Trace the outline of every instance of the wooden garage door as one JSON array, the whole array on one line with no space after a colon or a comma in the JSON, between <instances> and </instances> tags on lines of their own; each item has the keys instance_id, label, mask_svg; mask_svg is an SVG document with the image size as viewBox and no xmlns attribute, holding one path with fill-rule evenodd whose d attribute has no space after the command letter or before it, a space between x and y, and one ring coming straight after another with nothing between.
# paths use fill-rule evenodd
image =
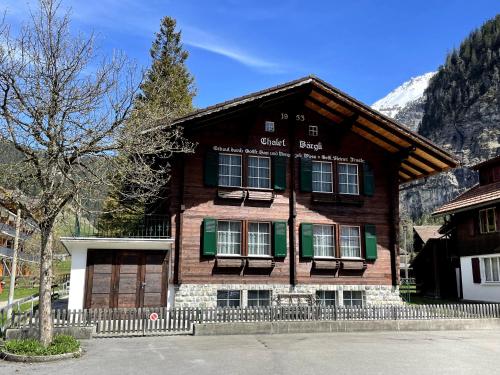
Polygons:
<instances>
[{"instance_id":1,"label":"wooden garage door","mask_svg":"<svg viewBox=\"0 0 500 375\"><path fill-rule=\"evenodd\" d=\"M88 254L85 304L85 308L124 307L132 308L147 306L147 307L164 306L166 302L168 260L165 251L89 250Z\"/></svg>"}]
</instances>

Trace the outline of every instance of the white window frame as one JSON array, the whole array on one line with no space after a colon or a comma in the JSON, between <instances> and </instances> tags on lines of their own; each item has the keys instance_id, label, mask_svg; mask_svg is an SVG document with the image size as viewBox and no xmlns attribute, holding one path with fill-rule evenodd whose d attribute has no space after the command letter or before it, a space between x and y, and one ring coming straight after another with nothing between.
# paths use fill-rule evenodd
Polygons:
<instances>
[{"instance_id":1,"label":"white window frame","mask_svg":"<svg viewBox=\"0 0 500 375\"><path fill-rule=\"evenodd\" d=\"M500 255L496 255L494 256L487 256L481 257L481 279L483 284L496 284L496 285L500 284ZM494 263L496 263L497 271L496 279L493 271ZM487 272L487 267L486 265L489 261L489 272Z\"/></svg>"},{"instance_id":2,"label":"white window frame","mask_svg":"<svg viewBox=\"0 0 500 375\"><path fill-rule=\"evenodd\" d=\"M343 306L350 307L364 307L365 305L365 292L363 291L358 291L344 290L342 294L343 298ZM354 293L359 293L361 294L361 298L352 298L352 294ZM352 305L352 300L353 301L361 301L361 305ZM351 297L346 299L345 296L346 293L350 293ZM348 305L346 304L346 300L351 301L351 303Z\"/></svg>"},{"instance_id":3,"label":"white window frame","mask_svg":"<svg viewBox=\"0 0 500 375\"><path fill-rule=\"evenodd\" d=\"M313 257L316 259L328 259L335 258L336 250L336 235L335 226L331 224L313 224ZM316 255L317 251L317 247L318 247L315 242L315 231L314 229L318 227L328 227L331 229L332 233L331 238L332 236L332 255L327 256L323 255ZM321 236L324 236L323 232Z\"/></svg>"},{"instance_id":4,"label":"white window frame","mask_svg":"<svg viewBox=\"0 0 500 375\"><path fill-rule=\"evenodd\" d=\"M326 290L317 290L316 293L316 299L317 305L322 306L337 306L338 304L338 296L336 291ZM325 298L326 293L333 293L334 298L333 299L329 298ZM335 303L331 304L328 304L322 303L326 301L332 301Z\"/></svg>"},{"instance_id":5,"label":"white window frame","mask_svg":"<svg viewBox=\"0 0 500 375\"><path fill-rule=\"evenodd\" d=\"M249 188L254 189L264 189L266 190L271 189L271 158L266 156L249 156L247 159L247 184ZM258 170L263 169L267 169L268 171L268 176L267 178L257 177L252 177L253 179L262 180L267 180L269 186L265 187L254 187L249 184L251 178L250 175L250 159L253 159L267 159L268 163L268 168L254 167L252 168L257 168ZM257 184L260 185L260 182Z\"/></svg>"},{"instance_id":6,"label":"white window frame","mask_svg":"<svg viewBox=\"0 0 500 375\"><path fill-rule=\"evenodd\" d=\"M340 257L343 259L362 259L362 251L363 251L361 239L361 227L356 225L340 225L339 228L339 245ZM343 256L342 241L342 228L358 228L359 250L359 256L357 257L353 257ZM349 235L349 238L353 237Z\"/></svg>"},{"instance_id":7,"label":"white window frame","mask_svg":"<svg viewBox=\"0 0 500 375\"><path fill-rule=\"evenodd\" d=\"M242 228L243 226L241 221L235 220L217 220L217 256L241 256L242 254ZM221 242L219 236L219 232L222 232L219 230L220 224L221 222L236 223L240 226L239 227L239 252L237 253L231 253L221 252ZM232 231L230 227L228 232L229 234L234 233L238 233L238 232L234 231ZM234 245L235 243L230 242L226 244ZM231 237L230 234L229 237Z\"/></svg>"},{"instance_id":8,"label":"white window frame","mask_svg":"<svg viewBox=\"0 0 500 375\"><path fill-rule=\"evenodd\" d=\"M323 169L321 167L320 174L320 180L314 180L314 174L315 176L314 168L313 166L312 169L312 182L313 192L322 193L333 193L334 187L334 173L333 164L332 162L324 161L317 161L313 160L312 163L312 167L315 163L323 165L324 164L328 164L330 165L330 169L331 181L330 179L331 190L327 191L319 190L314 190L314 184L315 182L319 182L322 189L323 183L328 183L328 181L323 181L322 177L323 175L327 175L327 173L323 173Z\"/></svg>"},{"instance_id":9,"label":"white window frame","mask_svg":"<svg viewBox=\"0 0 500 375\"><path fill-rule=\"evenodd\" d=\"M251 257L271 257L271 243L272 239L271 234L271 223L269 222L250 221L248 222L247 231L247 239L248 245L247 243L248 256ZM260 241L260 237L261 236L257 235L257 241L256 246L265 245L266 247L266 253L264 254L252 254L250 251L251 246L250 239L250 225L253 224L257 224L258 226L258 232L256 233L260 234L260 226L265 224L268 228L268 237L269 241L266 245L265 243L261 244Z\"/></svg>"},{"instance_id":10,"label":"white window frame","mask_svg":"<svg viewBox=\"0 0 500 375\"><path fill-rule=\"evenodd\" d=\"M242 303L242 295L241 290L229 290L223 289L225 290L217 290L217 295L216 306L219 308L223 308L232 307L227 304L230 301L235 301L237 300L233 298L229 298L229 293L232 292L238 292L239 294L238 303L238 307L241 307ZM227 298L221 299L219 299L219 292L226 292L228 293ZM219 300L223 300L226 302L226 306L219 306Z\"/></svg>"},{"instance_id":11,"label":"white window frame","mask_svg":"<svg viewBox=\"0 0 500 375\"><path fill-rule=\"evenodd\" d=\"M234 157L238 157L240 161L239 167L240 165L239 185L225 185L221 184L221 170L220 172L221 166L221 159L219 156L218 173L218 186L225 187L242 187L243 168L242 165L243 158L242 155L238 154L226 153L220 153L220 156L225 156L223 155ZM230 182L232 178L233 177L238 177L235 175L230 174L228 175L224 175L222 176L229 177ZM230 168L234 164L229 164Z\"/></svg>"},{"instance_id":12,"label":"white window frame","mask_svg":"<svg viewBox=\"0 0 500 375\"><path fill-rule=\"evenodd\" d=\"M359 195L360 190L359 187L359 165L355 163L338 163L337 168L338 173L337 174L338 182L339 194L350 195ZM348 177L352 175L353 174L345 173L341 173L340 170L340 166L343 165L347 165L347 166L351 165L356 167L356 192L354 193L346 192L342 192L341 189L341 185L349 186L349 185L353 186L349 182L345 183L341 183L340 180L340 176L341 174L346 175L348 181Z\"/></svg>"},{"instance_id":13,"label":"white window frame","mask_svg":"<svg viewBox=\"0 0 500 375\"><path fill-rule=\"evenodd\" d=\"M313 136L315 137L319 135L319 127L316 125L309 125L308 130L308 132L309 136Z\"/></svg>"},{"instance_id":14,"label":"white window frame","mask_svg":"<svg viewBox=\"0 0 500 375\"><path fill-rule=\"evenodd\" d=\"M252 308L253 307L264 307L271 306L272 304L272 291L268 289L262 290L256 290L252 289L247 291L247 306ZM250 298L250 293L253 292L257 292L257 298ZM268 297L264 299L259 295L264 292L268 293ZM257 301L257 304L251 306L249 302L251 301ZM263 300L268 302L268 304L262 304Z\"/></svg>"},{"instance_id":15,"label":"white window frame","mask_svg":"<svg viewBox=\"0 0 500 375\"><path fill-rule=\"evenodd\" d=\"M497 232L497 225L496 220L497 222L496 213L496 208L494 207L489 207L491 208L487 208L480 210L479 211L479 221L480 233L483 234L492 233ZM489 230L488 210L489 211L493 211L493 218L494 230ZM486 229L487 230L483 231L483 217L482 213L485 213L486 221Z\"/></svg>"},{"instance_id":16,"label":"white window frame","mask_svg":"<svg viewBox=\"0 0 500 375\"><path fill-rule=\"evenodd\" d=\"M265 132L272 133L276 132L275 131L275 123L272 121L265 121Z\"/></svg>"}]
</instances>

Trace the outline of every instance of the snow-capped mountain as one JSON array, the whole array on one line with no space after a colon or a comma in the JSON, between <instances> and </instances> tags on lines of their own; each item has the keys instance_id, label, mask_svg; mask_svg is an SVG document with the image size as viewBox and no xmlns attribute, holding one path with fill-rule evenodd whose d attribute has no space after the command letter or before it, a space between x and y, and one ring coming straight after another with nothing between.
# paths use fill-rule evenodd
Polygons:
<instances>
[{"instance_id":1,"label":"snow-capped mountain","mask_svg":"<svg viewBox=\"0 0 500 375\"><path fill-rule=\"evenodd\" d=\"M430 72L420 76L414 77L404 83L392 91L383 98L373 103L372 107L387 116L397 120L411 129L416 131L422 119L423 113L423 107L425 103L424 92L428 85L430 80L437 72Z\"/></svg>"}]
</instances>

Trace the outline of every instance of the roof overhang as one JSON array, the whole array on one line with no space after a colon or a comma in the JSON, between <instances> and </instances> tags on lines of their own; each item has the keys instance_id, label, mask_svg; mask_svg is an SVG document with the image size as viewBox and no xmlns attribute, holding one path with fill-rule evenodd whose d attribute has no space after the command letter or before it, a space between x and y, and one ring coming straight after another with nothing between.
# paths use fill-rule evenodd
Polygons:
<instances>
[{"instance_id":1,"label":"roof overhang","mask_svg":"<svg viewBox=\"0 0 500 375\"><path fill-rule=\"evenodd\" d=\"M62 237L60 240L66 248L71 254L76 250L89 249L97 249L128 250L170 250L174 242L172 238L108 238L83 237Z\"/></svg>"},{"instance_id":2,"label":"roof overhang","mask_svg":"<svg viewBox=\"0 0 500 375\"><path fill-rule=\"evenodd\" d=\"M413 132L401 124L353 98L327 83L313 76L304 78L203 109L175 121L174 124L181 125L187 129L192 125L209 122L248 108L291 98L301 98L305 106L330 120L338 126L346 128L376 144L388 152L395 155L400 161L398 174L400 182L404 183L429 176L457 166L457 159L424 137Z\"/></svg>"},{"instance_id":3,"label":"roof overhang","mask_svg":"<svg viewBox=\"0 0 500 375\"><path fill-rule=\"evenodd\" d=\"M460 208L445 210L437 210L432 213L431 216L440 216L454 214L468 211L479 208L487 207L496 204L500 203L500 198L495 199L475 204L461 207Z\"/></svg>"}]
</instances>

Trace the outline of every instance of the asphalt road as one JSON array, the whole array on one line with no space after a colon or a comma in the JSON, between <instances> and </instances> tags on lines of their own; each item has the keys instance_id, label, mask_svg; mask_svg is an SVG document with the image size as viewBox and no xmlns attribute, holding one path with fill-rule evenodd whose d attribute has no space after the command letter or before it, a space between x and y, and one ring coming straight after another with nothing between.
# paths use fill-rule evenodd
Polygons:
<instances>
[{"instance_id":1,"label":"asphalt road","mask_svg":"<svg viewBox=\"0 0 500 375\"><path fill-rule=\"evenodd\" d=\"M0 374L77 374L81 375L114 374L173 374L177 375L230 374L281 374L285 375L296 374L304 375L309 374L396 374L400 375L423 374L479 374L483 375L500 374L500 331L452 331L448 332L397 332L271 335L265 336L230 336L208 337L175 336L163 337L96 339L82 343L86 351L82 358L53 363L37 364L16 364L8 362L0 362Z\"/></svg>"}]
</instances>

